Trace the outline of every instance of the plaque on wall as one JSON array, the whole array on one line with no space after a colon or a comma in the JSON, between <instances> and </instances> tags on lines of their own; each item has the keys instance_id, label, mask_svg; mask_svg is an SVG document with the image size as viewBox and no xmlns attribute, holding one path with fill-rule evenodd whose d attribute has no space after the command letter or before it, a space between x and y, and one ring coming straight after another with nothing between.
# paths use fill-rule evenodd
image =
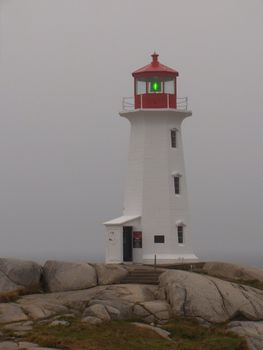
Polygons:
<instances>
[{"instance_id":1,"label":"plaque on wall","mask_svg":"<svg viewBox=\"0 0 263 350\"><path fill-rule=\"evenodd\" d=\"M133 248L142 248L142 232L140 231L134 231L133 234Z\"/></svg>"}]
</instances>

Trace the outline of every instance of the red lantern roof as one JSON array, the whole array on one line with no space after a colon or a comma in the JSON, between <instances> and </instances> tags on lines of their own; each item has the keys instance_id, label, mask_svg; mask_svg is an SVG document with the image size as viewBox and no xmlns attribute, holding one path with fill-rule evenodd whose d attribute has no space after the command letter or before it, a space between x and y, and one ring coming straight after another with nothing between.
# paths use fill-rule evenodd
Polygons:
<instances>
[{"instance_id":1,"label":"red lantern roof","mask_svg":"<svg viewBox=\"0 0 263 350\"><path fill-rule=\"evenodd\" d=\"M149 64L133 72L132 75L135 77L152 76L154 72L154 74L169 76L178 76L179 74L177 71L169 67L162 64L158 61L158 54L154 52L151 56L152 56L152 62Z\"/></svg>"}]
</instances>

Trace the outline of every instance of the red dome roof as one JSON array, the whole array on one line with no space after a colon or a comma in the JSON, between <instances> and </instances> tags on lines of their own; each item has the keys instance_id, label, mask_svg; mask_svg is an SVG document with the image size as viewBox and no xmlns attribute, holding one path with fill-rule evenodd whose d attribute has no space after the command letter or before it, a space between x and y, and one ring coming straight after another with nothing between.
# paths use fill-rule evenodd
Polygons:
<instances>
[{"instance_id":1,"label":"red dome roof","mask_svg":"<svg viewBox=\"0 0 263 350\"><path fill-rule=\"evenodd\" d=\"M158 75L174 76L178 76L179 74L177 71L169 67L162 64L158 61L158 57L159 55L155 53L154 53L150 56L152 56L152 62L149 64L133 72L132 74L134 77L151 76L152 76L154 72L155 74L158 73Z\"/></svg>"}]
</instances>

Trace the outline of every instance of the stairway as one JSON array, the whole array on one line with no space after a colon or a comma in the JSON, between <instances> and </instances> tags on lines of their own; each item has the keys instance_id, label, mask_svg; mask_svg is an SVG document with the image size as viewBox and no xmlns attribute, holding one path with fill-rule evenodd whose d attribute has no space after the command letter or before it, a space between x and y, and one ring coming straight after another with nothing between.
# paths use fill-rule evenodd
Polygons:
<instances>
[{"instance_id":1,"label":"stairway","mask_svg":"<svg viewBox=\"0 0 263 350\"><path fill-rule=\"evenodd\" d=\"M153 270L155 269L148 269L136 268L134 269L129 271L128 275L127 275L122 279L120 283L125 284L145 284L158 285L159 283L159 278L160 274L164 271Z\"/></svg>"}]
</instances>

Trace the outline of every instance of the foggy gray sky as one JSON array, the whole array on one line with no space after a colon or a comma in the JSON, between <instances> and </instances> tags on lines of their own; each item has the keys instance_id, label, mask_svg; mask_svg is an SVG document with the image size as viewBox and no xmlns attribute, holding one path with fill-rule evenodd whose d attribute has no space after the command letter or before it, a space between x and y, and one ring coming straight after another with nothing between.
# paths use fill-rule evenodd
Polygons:
<instances>
[{"instance_id":1,"label":"foggy gray sky","mask_svg":"<svg viewBox=\"0 0 263 350\"><path fill-rule=\"evenodd\" d=\"M178 96L188 96L193 115L184 122L183 135L194 250L201 259L221 259L246 263L263 267L263 156L263 115L262 111L263 53L262 37L263 29L263 2L259 0L162 0L109 0L0 0L0 174L0 256L36 259L102 260L104 256L104 228L101 222L121 215L128 146L129 128L128 122L118 116L122 96L132 96L133 90L132 71L149 63L152 51L157 50L161 62L180 71Z\"/></svg>"}]
</instances>

